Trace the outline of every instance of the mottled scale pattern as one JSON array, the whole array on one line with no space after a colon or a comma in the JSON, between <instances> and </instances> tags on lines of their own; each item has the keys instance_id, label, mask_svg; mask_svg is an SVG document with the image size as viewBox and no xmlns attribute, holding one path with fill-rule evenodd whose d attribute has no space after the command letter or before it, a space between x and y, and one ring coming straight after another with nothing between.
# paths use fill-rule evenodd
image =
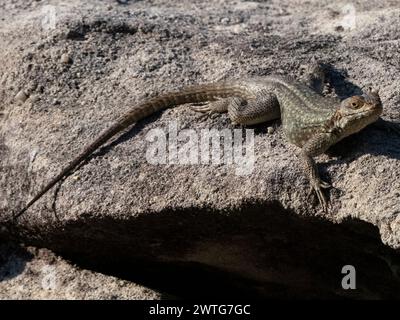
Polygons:
<instances>
[{"instance_id":1,"label":"mottled scale pattern","mask_svg":"<svg viewBox=\"0 0 400 320\"><path fill-rule=\"evenodd\" d=\"M335 113L340 101L335 99L327 98L320 95L307 86L290 80L291 79L271 78L271 89L275 94L280 105L281 111L281 118L284 131L288 140L301 148L315 133L324 131L329 121Z\"/></svg>"},{"instance_id":2,"label":"mottled scale pattern","mask_svg":"<svg viewBox=\"0 0 400 320\"><path fill-rule=\"evenodd\" d=\"M324 132L341 101L331 98L326 98L322 96L309 87L289 78L269 76L264 78L244 80L229 83L229 87L238 89L237 97L233 98L227 98L226 104L227 106L226 110L221 109L219 105L214 108L201 108L197 110L221 112L227 111L233 123L248 125L260 123L279 118L279 116L282 120L283 128L287 138L292 143L301 147L317 132ZM248 92L250 93L246 99L240 92Z\"/></svg>"}]
</instances>

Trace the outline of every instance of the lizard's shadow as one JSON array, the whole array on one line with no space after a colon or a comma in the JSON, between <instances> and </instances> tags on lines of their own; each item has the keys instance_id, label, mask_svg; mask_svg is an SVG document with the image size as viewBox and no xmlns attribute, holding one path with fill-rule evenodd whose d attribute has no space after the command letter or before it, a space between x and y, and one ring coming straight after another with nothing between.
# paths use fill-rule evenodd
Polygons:
<instances>
[{"instance_id":1,"label":"lizard's shadow","mask_svg":"<svg viewBox=\"0 0 400 320\"><path fill-rule=\"evenodd\" d=\"M147 125L155 121L162 116L162 112L158 112L147 117L136 123L113 140L101 147L96 151L79 164L73 171L74 172L78 170L89 162L94 158L103 156L109 152L112 148L124 142L129 140L139 133ZM65 177L61 180L63 181L72 174L72 172ZM55 198L57 196L58 190L56 190ZM62 183L61 183L57 189L61 187ZM55 211L54 205L52 210Z\"/></svg>"},{"instance_id":2,"label":"lizard's shadow","mask_svg":"<svg viewBox=\"0 0 400 320\"><path fill-rule=\"evenodd\" d=\"M101 156L109 152L113 147L129 140L135 136L145 128L148 124L152 123L157 120L161 117L163 110L147 117L136 123L132 126L114 140L102 147L96 152L91 155L88 159L89 160L95 157Z\"/></svg>"},{"instance_id":3,"label":"lizard's shadow","mask_svg":"<svg viewBox=\"0 0 400 320\"><path fill-rule=\"evenodd\" d=\"M117 137L117 138L113 140L107 144L101 147L96 151L90 155L83 161L72 171L63 178L55 189L53 197L54 199L52 206L52 209L57 220L59 220L57 212L56 204L56 200L61 187L64 181L74 172L75 172L84 166L94 158L100 157L106 154L114 147L119 144L129 140L139 133L146 125L156 120L161 117L162 112L157 112L142 120L135 124Z\"/></svg>"},{"instance_id":4,"label":"lizard's shadow","mask_svg":"<svg viewBox=\"0 0 400 320\"><path fill-rule=\"evenodd\" d=\"M335 92L339 99L344 99L354 95L360 95L364 92L360 87L347 80L348 74L346 70L337 69L333 66L329 64L323 64L326 71L326 81Z\"/></svg>"},{"instance_id":5,"label":"lizard's shadow","mask_svg":"<svg viewBox=\"0 0 400 320\"><path fill-rule=\"evenodd\" d=\"M332 156L339 157L339 159L330 161L332 163L339 163L346 162L350 159L356 159L366 154L370 154L376 156L384 156L388 158L400 160L400 125L381 119L380 118L377 122L370 125L360 132L346 138L334 145L328 150L327 154ZM393 130L396 125L399 129ZM342 160L341 158L346 159L346 161Z\"/></svg>"}]
</instances>

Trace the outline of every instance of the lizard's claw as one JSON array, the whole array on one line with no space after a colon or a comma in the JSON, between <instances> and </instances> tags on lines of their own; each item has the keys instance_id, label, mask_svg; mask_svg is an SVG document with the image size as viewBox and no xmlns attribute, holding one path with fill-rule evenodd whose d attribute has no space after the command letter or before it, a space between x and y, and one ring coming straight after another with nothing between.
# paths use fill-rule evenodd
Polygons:
<instances>
[{"instance_id":1,"label":"lizard's claw","mask_svg":"<svg viewBox=\"0 0 400 320\"><path fill-rule=\"evenodd\" d=\"M211 119L215 119L218 118L219 114L215 112L211 112L211 110L208 114Z\"/></svg>"},{"instance_id":2,"label":"lizard's claw","mask_svg":"<svg viewBox=\"0 0 400 320\"><path fill-rule=\"evenodd\" d=\"M213 119L218 116L217 115L217 114L211 111L207 111L209 112L203 112L205 113L201 114L199 119L202 121L205 121L210 118Z\"/></svg>"},{"instance_id":3,"label":"lizard's claw","mask_svg":"<svg viewBox=\"0 0 400 320\"><path fill-rule=\"evenodd\" d=\"M322 207L323 210L326 214L328 211L328 202L322 190L322 189L326 189L331 187L332 186L328 183L319 179L312 183L312 188L315 191L319 202Z\"/></svg>"},{"instance_id":4,"label":"lizard's claw","mask_svg":"<svg viewBox=\"0 0 400 320\"><path fill-rule=\"evenodd\" d=\"M190 106L190 109L197 112L206 113L212 112L212 109L210 105L208 104L204 104L206 105L194 105Z\"/></svg>"},{"instance_id":5,"label":"lizard's claw","mask_svg":"<svg viewBox=\"0 0 400 320\"><path fill-rule=\"evenodd\" d=\"M333 187L332 186L332 185L322 180L320 180L319 183L320 186L325 189Z\"/></svg>"},{"instance_id":6,"label":"lizard's claw","mask_svg":"<svg viewBox=\"0 0 400 320\"><path fill-rule=\"evenodd\" d=\"M200 105L190 106L190 108L196 112L198 112L203 113L202 118L202 120L206 120L208 118L214 119L218 117L218 113L213 106L209 104L204 104L206 105Z\"/></svg>"}]
</instances>

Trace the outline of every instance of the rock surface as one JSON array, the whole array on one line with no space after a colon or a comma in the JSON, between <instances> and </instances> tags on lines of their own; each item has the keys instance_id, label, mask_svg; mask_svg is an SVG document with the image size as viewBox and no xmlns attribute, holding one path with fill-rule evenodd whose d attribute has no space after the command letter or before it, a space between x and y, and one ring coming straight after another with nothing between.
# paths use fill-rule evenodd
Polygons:
<instances>
[{"instance_id":1,"label":"rock surface","mask_svg":"<svg viewBox=\"0 0 400 320\"><path fill-rule=\"evenodd\" d=\"M159 299L161 294L128 281L118 279L114 277L108 276L98 273L80 269L59 257L55 255L50 251L46 249L37 249L33 247L21 247L8 243L2 243L0 246L0 300L19 299L70 299L88 300L95 299L138 299L142 300Z\"/></svg>"},{"instance_id":2,"label":"rock surface","mask_svg":"<svg viewBox=\"0 0 400 320\"><path fill-rule=\"evenodd\" d=\"M400 200L400 136L386 124L399 119L399 6L397 1L360 1L350 5L346 2L285 0L259 1L219 1L212 4L202 1L128 1L125 5L112 1L5 1L0 4L0 140L0 222L6 221L12 212L20 208L97 134L142 99L189 84L274 73L289 74L301 79L305 66L315 57L332 65L327 95L348 96L367 86L379 87L384 106L383 120L341 142L319 159L321 174L336 187L330 191L331 213L325 214L318 209L315 198L309 196L309 184L300 167L295 148L287 144L278 122L254 127L254 167L249 175L238 175L235 165L153 165L145 158L150 143L146 140L151 129L167 130L175 122L180 129L194 129L197 134L208 128L220 129L231 128L227 116L204 120L184 105L153 116L140 123L98 152L81 168L45 196L15 224L0 230L1 237L21 239L30 244L55 250L89 267L95 266L127 276L126 270L138 263L159 265L158 272L166 263L185 268L185 264L212 268L247 279L245 285L255 296L342 296L378 298L399 296ZM344 264L358 264L363 288L355 293L340 289L340 270ZM15 99L23 91L27 99Z\"/></svg>"}]
</instances>

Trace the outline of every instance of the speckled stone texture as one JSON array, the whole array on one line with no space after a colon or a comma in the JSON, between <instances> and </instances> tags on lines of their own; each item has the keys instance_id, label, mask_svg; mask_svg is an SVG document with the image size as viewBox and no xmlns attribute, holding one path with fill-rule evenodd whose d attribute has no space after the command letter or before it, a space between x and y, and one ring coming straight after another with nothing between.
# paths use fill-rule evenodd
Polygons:
<instances>
[{"instance_id":1,"label":"speckled stone texture","mask_svg":"<svg viewBox=\"0 0 400 320\"><path fill-rule=\"evenodd\" d=\"M124 299L147 300L160 299L163 295L150 289L140 286L128 281L86 270L81 269L73 265L69 262L55 255L47 249L39 249L32 247L26 247L19 246L9 243L2 243L0 246L0 300L21 299L45 299L56 300L60 299L77 300L96 300L100 299L109 300Z\"/></svg>"},{"instance_id":2,"label":"speckled stone texture","mask_svg":"<svg viewBox=\"0 0 400 320\"><path fill-rule=\"evenodd\" d=\"M128 1L125 5L112 1L4 1L0 4L0 174L0 235L6 239L19 239L30 245L48 248L88 268L97 268L132 280L154 278L161 288L178 295L226 294L223 288L233 284L235 293L267 297L341 297L370 298L399 297L400 199L400 136L386 124L399 121L399 1L354 1L352 6L347 2L286 0L256 1ZM238 176L233 165L154 165L146 161L147 135L152 128L165 129L175 120L181 129L231 128L227 115L207 120L184 105L150 117L107 145L71 176L41 199L15 224L4 226L4 221L25 203L96 135L142 99L189 84L278 73L301 78L307 65L314 57L332 65L325 94L344 98L367 86L379 88L384 107L383 120L342 141L318 159L322 177L334 184L329 196L333 208L328 215L320 211L302 169L295 147L288 145L278 121L254 127L255 169L248 175ZM340 289L342 265L354 264L359 275L357 292ZM222 277L201 276L194 290L191 276L209 269Z\"/></svg>"}]
</instances>

